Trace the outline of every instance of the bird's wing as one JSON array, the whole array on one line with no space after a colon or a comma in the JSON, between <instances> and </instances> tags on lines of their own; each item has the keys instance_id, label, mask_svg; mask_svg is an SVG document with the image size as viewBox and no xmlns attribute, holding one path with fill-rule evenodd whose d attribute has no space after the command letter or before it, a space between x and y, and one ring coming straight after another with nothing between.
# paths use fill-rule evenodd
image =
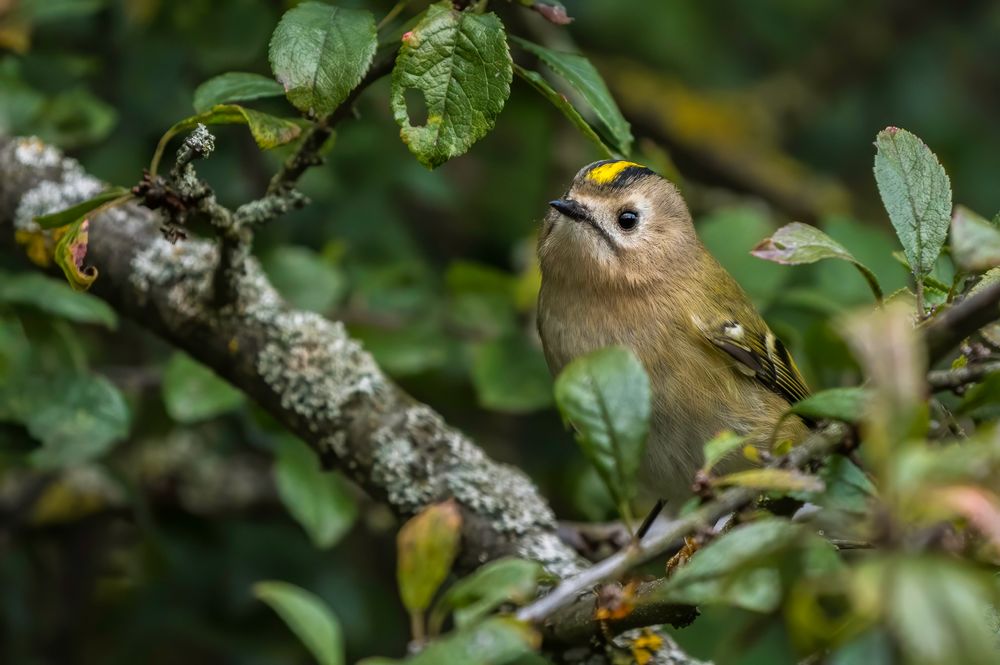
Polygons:
<instances>
[{"instance_id":1,"label":"bird's wing","mask_svg":"<svg viewBox=\"0 0 1000 665\"><path fill-rule=\"evenodd\" d=\"M724 352L737 362L737 368L745 374L754 378L768 389L782 396L792 404L808 396L809 390L790 354L784 345L758 317L756 321L742 321L734 317L716 322L695 321L697 326L712 345Z\"/></svg>"}]
</instances>

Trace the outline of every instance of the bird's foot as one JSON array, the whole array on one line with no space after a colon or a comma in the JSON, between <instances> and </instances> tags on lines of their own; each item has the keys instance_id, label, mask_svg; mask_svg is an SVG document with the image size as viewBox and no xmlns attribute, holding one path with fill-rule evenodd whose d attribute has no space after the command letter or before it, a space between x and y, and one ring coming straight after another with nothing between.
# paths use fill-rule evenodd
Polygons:
<instances>
[{"instance_id":1,"label":"bird's foot","mask_svg":"<svg viewBox=\"0 0 1000 665\"><path fill-rule=\"evenodd\" d=\"M700 539L695 536L686 536L684 543L680 550L669 559L666 565L666 575L669 577L679 567L687 563L690 558L696 553L700 546Z\"/></svg>"}]
</instances>

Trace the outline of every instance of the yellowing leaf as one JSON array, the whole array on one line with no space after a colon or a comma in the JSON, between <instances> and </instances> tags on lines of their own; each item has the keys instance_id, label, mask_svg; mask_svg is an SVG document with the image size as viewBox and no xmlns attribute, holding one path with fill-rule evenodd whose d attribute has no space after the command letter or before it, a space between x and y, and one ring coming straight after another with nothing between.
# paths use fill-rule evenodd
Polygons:
<instances>
[{"instance_id":1,"label":"yellowing leaf","mask_svg":"<svg viewBox=\"0 0 1000 665\"><path fill-rule=\"evenodd\" d=\"M735 486L766 490L787 492L796 491L820 491L825 487L821 479L795 471L773 468L761 468L736 472L717 478L712 481L713 486Z\"/></svg>"},{"instance_id":2,"label":"yellowing leaf","mask_svg":"<svg viewBox=\"0 0 1000 665\"><path fill-rule=\"evenodd\" d=\"M302 127L294 121L273 116L269 114L232 104L214 106L209 110L180 121L167 130L158 143L149 170L155 176L167 145L172 138L180 133L194 129L200 124L208 125L229 124L242 124L247 125L257 145L263 149L270 149L291 142L301 134Z\"/></svg>"},{"instance_id":3,"label":"yellowing leaf","mask_svg":"<svg viewBox=\"0 0 1000 665\"><path fill-rule=\"evenodd\" d=\"M459 549L462 523L462 517L457 503L453 499L430 506L404 524L397 536L398 555L397 578L400 594L404 605L411 614L425 612L442 583L447 577Z\"/></svg>"}]
</instances>

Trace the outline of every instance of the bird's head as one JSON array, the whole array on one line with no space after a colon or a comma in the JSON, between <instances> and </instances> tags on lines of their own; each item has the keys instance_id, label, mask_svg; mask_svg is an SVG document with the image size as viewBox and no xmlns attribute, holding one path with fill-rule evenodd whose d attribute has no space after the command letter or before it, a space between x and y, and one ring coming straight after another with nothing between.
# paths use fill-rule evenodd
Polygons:
<instances>
[{"instance_id":1,"label":"bird's head","mask_svg":"<svg viewBox=\"0 0 1000 665\"><path fill-rule=\"evenodd\" d=\"M579 171L565 195L549 203L551 209L545 219L539 241L539 254L543 276L594 284L638 286L660 279L667 262L675 263L691 252L697 241L686 204L675 186L646 167L628 161L608 160L590 164Z\"/></svg>"}]
</instances>

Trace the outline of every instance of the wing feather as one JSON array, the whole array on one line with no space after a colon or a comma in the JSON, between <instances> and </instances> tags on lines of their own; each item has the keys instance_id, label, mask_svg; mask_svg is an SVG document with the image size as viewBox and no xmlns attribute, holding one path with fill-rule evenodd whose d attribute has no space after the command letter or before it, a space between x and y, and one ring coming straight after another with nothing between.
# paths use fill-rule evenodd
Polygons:
<instances>
[{"instance_id":1,"label":"wing feather","mask_svg":"<svg viewBox=\"0 0 1000 665\"><path fill-rule=\"evenodd\" d=\"M737 369L754 378L764 386L783 397L791 404L808 396L809 390L794 361L784 344L761 322L759 327L746 326L734 319L725 321L720 325L705 325L700 322L696 323L709 342L728 355L738 363Z\"/></svg>"}]
</instances>

